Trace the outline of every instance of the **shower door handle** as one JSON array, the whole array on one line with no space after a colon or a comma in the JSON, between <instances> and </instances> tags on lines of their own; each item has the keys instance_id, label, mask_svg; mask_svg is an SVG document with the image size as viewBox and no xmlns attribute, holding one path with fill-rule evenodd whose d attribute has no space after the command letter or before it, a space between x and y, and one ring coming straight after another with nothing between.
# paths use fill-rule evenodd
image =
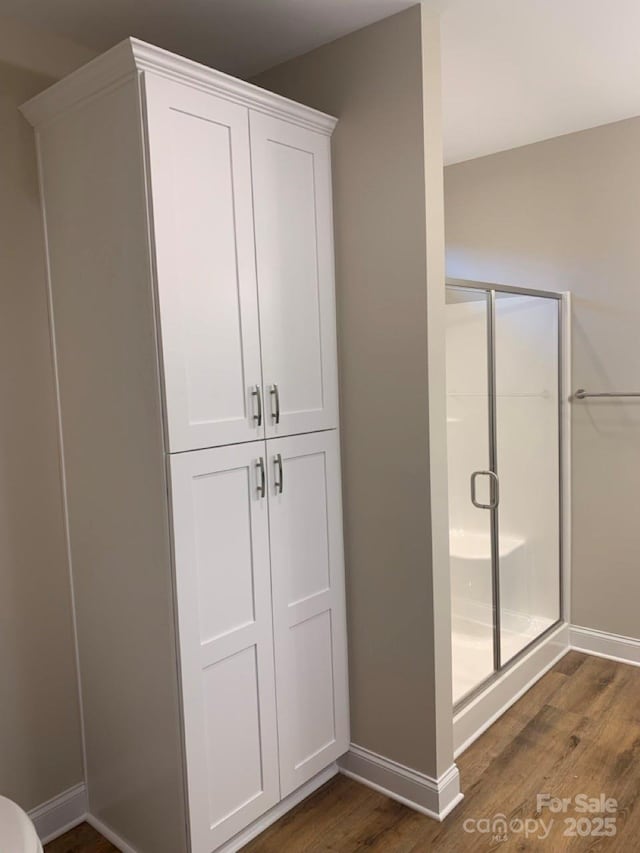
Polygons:
<instances>
[{"instance_id":1,"label":"shower door handle","mask_svg":"<svg viewBox=\"0 0 640 853\"><path fill-rule=\"evenodd\" d=\"M471 500L474 506L480 509L495 510L499 504L499 479L495 472L487 470L480 470L472 473L470 482L471 496ZM477 500L476 491L476 480L479 475L488 476L492 482L491 489L491 502L488 504L483 504Z\"/></svg>"}]
</instances>

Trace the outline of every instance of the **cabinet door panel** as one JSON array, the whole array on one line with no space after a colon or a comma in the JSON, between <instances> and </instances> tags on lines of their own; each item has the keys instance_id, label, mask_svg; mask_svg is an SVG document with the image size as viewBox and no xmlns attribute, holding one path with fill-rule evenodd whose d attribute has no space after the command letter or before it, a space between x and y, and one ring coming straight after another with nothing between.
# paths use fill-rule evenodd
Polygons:
<instances>
[{"instance_id":1,"label":"cabinet door panel","mask_svg":"<svg viewBox=\"0 0 640 853\"><path fill-rule=\"evenodd\" d=\"M267 451L272 474L269 499L273 601L281 792L284 797L345 752L349 744L344 578L338 441L336 432L331 431L267 441Z\"/></svg>"},{"instance_id":2,"label":"cabinet door panel","mask_svg":"<svg viewBox=\"0 0 640 853\"><path fill-rule=\"evenodd\" d=\"M279 793L267 503L259 494L261 476L256 464L266 445L257 443L170 456L173 508L176 586L192 847L194 853L209 853L277 802Z\"/></svg>"},{"instance_id":3,"label":"cabinet door panel","mask_svg":"<svg viewBox=\"0 0 640 853\"><path fill-rule=\"evenodd\" d=\"M253 392L262 383L261 374L250 174L248 110L243 106L146 74L149 158L169 446L172 452L252 440L264 436L264 429L257 424L258 402Z\"/></svg>"},{"instance_id":4,"label":"cabinet door panel","mask_svg":"<svg viewBox=\"0 0 640 853\"><path fill-rule=\"evenodd\" d=\"M271 395L267 411L267 436L285 435L337 427L337 401L334 278L331 196L330 145L328 137L252 111L250 118L256 249L264 383L267 397L271 386L278 385L280 423L275 422L276 395Z\"/></svg>"}]
</instances>

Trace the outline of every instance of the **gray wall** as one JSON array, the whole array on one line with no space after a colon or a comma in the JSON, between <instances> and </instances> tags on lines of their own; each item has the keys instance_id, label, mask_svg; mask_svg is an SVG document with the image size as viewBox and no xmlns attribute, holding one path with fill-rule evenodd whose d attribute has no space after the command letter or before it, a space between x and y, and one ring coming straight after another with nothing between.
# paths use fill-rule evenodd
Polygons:
<instances>
[{"instance_id":1,"label":"gray wall","mask_svg":"<svg viewBox=\"0 0 640 853\"><path fill-rule=\"evenodd\" d=\"M430 353L426 326L436 322L443 291L443 244L437 23L422 16L420 7L414 7L259 75L255 83L339 117L333 140L334 205L349 642L352 742L435 776L451 765L451 700L446 501L444 398L440 380L428 396L429 370L445 378L441 352ZM429 482L437 482L439 499L432 508ZM430 444L441 442L433 467L430 463ZM434 586L445 603L434 610ZM425 175L425 145L431 149ZM443 345L435 334L434 348Z\"/></svg>"},{"instance_id":2,"label":"gray wall","mask_svg":"<svg viewBox=\"0 0 640 853\"><path fill-rule=\"evenodd\" d=\"M640 390L640 119L635 118L447 167L444 173L448 275L541 288L573 291L573 389ZM573 519L572 623L632 637L640 637L640 573L638 569L640 550L640 402L575 402L572 406L573 466L572 489Z\"/></svg>"},{"instance_id":3,"label":"gray wall","mask_svg":"<svg viewBox=\"0 0 640 853\"><path fill-rule=\"evenodd\" d=\"M57 439L57 420L47 312L44 251L33 131L18 111L18 105L50 84L51 78L0 62L0 252L2 267L0 290L0 397L3 406L0 421L0 792L29 810L83 780L77 684Z\"/></svg>"}]
</instances>

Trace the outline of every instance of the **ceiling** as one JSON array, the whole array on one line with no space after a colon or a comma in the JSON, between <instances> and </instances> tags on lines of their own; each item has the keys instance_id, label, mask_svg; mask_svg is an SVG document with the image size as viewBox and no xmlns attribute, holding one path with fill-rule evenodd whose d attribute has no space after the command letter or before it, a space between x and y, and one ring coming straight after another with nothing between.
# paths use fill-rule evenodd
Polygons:
<instances>
[{"instance_id":1,"label":"ceiling","mask_svg":"<svg viewBox=\"0 0 640 853\"><path fill-rule=\"evenodd\" d=\"M446 162L452 163L630 117L640 115L640 0L453 0L442 16L444 144Z\"/></svg>"},{"instance_id":2,"label":"ceiling","mask_svg":"<svg viewBox=\"0 0 640 853\"><path fill-rule=\"evenodd\" d=\"M247 77L362 27L414 5L417 0L0 0L0 13L68 38L97 51L103 51L130 35L238 76Z\"/></svg>"},{"instance_id":3,"label":"ceiling","mask_svg":"<svg viewBox=\"0 0 640 853\"><path fill-rule=\"evenodd\" d=\"M423 0L428 5L442 10L442 54L445 162L452 163L640 114L640 0ZM244 78L412 5L416 0L0 0L0 14L65 37L100 52L131 35Z\"/></svg>"}]
</instances>

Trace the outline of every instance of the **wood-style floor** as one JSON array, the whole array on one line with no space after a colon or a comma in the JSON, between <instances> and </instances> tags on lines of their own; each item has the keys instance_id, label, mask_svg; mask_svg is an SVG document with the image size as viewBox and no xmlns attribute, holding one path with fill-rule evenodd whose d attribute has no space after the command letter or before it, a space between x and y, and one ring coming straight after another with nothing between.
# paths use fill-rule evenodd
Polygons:
<instances>
[{"instance_id":1,"label":"wood-style floor","mask_svg":"<svg viewBox=\"0 0 640 853\"><path fill-rule=\"evenodd\" d=\"M473 853L477 851L596 851L640 853L640 669L571 651L458 759L465 799L443 823L438 823L344 777L339 775L244 848L243 853L352 853L363 850L372 853ZM613 838L581 833L610 832L597 813L579 814L571 803L566 813L537 812L536 797L544 792L559 798L573 798L580 793L595 798L603 794L618 801ZM47 853L111 853L116 850L84 825L44 848ZM486 829L483 819L493 820L499 813L515 824L505 841L487 832L468 832L465 828ZM528 838L519 829L518 821L538 821ZM554 824L544 839L551 817ZM576 835L564 835L575 827Z\"/></svg>"},{"instance_id":2,"label":"wood-style floor","mask_svg":"<svg viewBox=\"0 0 640 853\"><path fill-rule=\"evenodd\" d=\"M118 849L105 839L90 826L86 823L82 823L77 827L44 846L45 853L119 853Z\"/></svg>"}]
</instances>

